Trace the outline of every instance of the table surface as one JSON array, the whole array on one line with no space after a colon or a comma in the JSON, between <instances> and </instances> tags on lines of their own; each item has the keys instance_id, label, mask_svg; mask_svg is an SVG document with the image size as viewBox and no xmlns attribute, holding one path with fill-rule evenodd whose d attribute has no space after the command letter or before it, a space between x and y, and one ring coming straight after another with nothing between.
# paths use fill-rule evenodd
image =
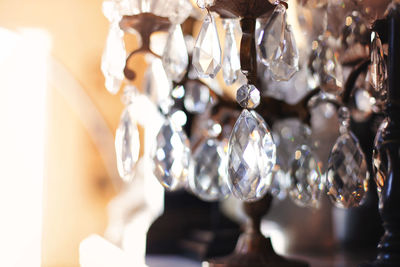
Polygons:
<instances>
[{"instance_id":1,"label":"table surface","mask_svg":"<svg viewBox=\"0 0 400 267\"><path fill-rule=\"evenodd\" d=\"M352 267L356 266L361 263L366 262L372 257L370 254L368 259L360 255L347 256L343 254L336 254L338 255L323 256L319 255L315 256L307 256L301 255L291 256L291 258L301 259L309 263L310 267ZM148 255L146 258L146 262L149 267L172 267L170 266L179 267L200 267L202 266L201 262L192 259L177 255Z\"/></svg>"}]
</instances>

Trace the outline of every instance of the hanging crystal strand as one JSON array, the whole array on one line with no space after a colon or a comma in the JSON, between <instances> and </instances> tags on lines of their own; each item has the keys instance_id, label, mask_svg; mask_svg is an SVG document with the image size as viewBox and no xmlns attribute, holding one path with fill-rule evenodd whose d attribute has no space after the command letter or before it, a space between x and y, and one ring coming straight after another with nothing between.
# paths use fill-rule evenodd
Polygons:
<instances>
[{"instance_id":1,"label":"hanging crystal strand","mask_svg":"<svg viewBox=\"0 0 400 267\"><path fill-rule=\"evenodd\" d=\"M260 57L262 61L269 69L274 79L278 81L288 81L299 69L298 63L299 59L299 54L291 26L287 24L286 6L280 2L278 2L274 11L271 17L262 31L259 37L257 46Z\"/></svg>"},{"instance_id":2,"label":"hanging crystal strand","mask_svg":"<svg viewBox=\"0 0 400 267\"><path fill-rule=\"evenodd\" d=\"M333 95L338 95L342 92L343 86L343 71L342 66L337 57L335 52L330 43L329 39L322 35L317 38L319 39L312 42L312 50L310 55L308 67L309 67L309 74L308 83L311 88L315 88L319 86L324 92Z\"/></svg>"},{"instance_id":3,"label":"hanging crystal strand","mask_svg":"<svg viewBox=\"0 0 400 267\"><path fill-rule=\"evenodd\" d=\"M294 202L299 206L317 208L319 204L320 197L323 190L323 185L321 176L320 164L321 164L317 157L312 150L312 146L310 144L311 130L307 126L304 130L303 134L304 144L298 146L295 151L289 165L290 167L289 173L290 185L288 189L289 195Z\"/></svg>"},{"instance_id":4,"label":"hanging crystal strand","mask_svg":"<svg viewBox=\"0 0 400 267\"><path fill-rule=\"evenodd\" d=\"M267 192L269 188L271 180L269 176L276 161L276 147L270 130L263 118L259 114L254 111L250 111L247 109L253 109L259 105L260 99L260 94L257 88L253 85L246 84L238 89L236 99L239 104L244 108L235 124L230 137L228 145L228 181L231 191L235 197L245 201L255 201L263 197Z\"/></svg>"},{"instance_id":5,"label":"hanging crystal strand","mask_svg":"<svg viewBox=\"0 0 400 267\"><path fill-rule=\"evenodd\" d=\"M384 57L383 49L381 41L377 32L371 32L371 62L369 67L370 77L370 82L375 91L376 94L380 100L384 100L386 96L386 88L387 72L386 65Z\"/></svg>"},{"instance_id":6,"label":"hanging crystal strand","mask_svg":"<svg viewBox=\"0 0 400 267\"><path fill-rule=\"evenodd\" d=\"M120 176L126 183L132 180L134 173L134 169L139 156L140 143L139 134L136 122L131 110L137 91L136 87L132 85L127 85L124 90L124 95L122 100L126 106L122 114L119 125L116 132L115 141L116 156L117 162L117 168Z\"/></svg>"},{"instance_id":7,"label":"hanging crystal strand","mask_svg":"<svg viewBox=\"0 0 400 267\"><path fill-rule=\"evenodd\" d=\"M125 33L120 29L119 24L121 17L119 14L118 7L115 3L111 5L109 2L104 2L103 7L103 12L104 14L110 22L110 27L104 51L102 56L101 69L105 78L105 86L108 91L113 94L116 94L119 90L122 84L124 77L123 71L125 66L126 54L125 46L123 38Z\"/></svg>"},{"instance_id":8,"label":"hanging crystal strand","mask_svg":"<svg viewBox=\"0 0 400 267\"><path fill-rule=\"evenodd\" d=\"M240 61L236 43L234 24L236 21L232 19L224 19L223 23L226 31L225 34L224 52L223 57L222 67L223 73L223 77L226 85L232 85L237 79L239 74L240 68Z\"/></svg>"},{"instance_id":9,"label":"hanging crystal strand","mask_svg":"<svg viewBox=\"0 0 400 267\"><path fill-rule=\"evenodd\" d=\"M221 50L220 43L216 26L215 21L208 8L210 6L208 0L198 1L199 7L207 9L207 13L204 19L200 32L198 36L193 50L192 63L198 74L199 78L214 78L217 74L221 68Z\"/></svg>"},{"instance_id":10,"label":"hanging crystal strand","mask_svg":"<svg viewBox=\"0 0 400 267\"><path fill-rule=\"evenodd\" d=\"M192 192L201 199L207 201L216 201L225 199L231 194L226 180L226 173L227 169L226 162L226 143L215 138L216 137L209 136L201 143L194 153L192 163L190 166L189 179L189 185Z\"/></svg>"},{"instance_id":11,"label":"hanging crystal strand","mask_svg":"<svg viewBox=\"0 0 400 267\"><path fill-rule=\"evenodd\" d=\"M153 157L153 173L162 185L168 190L173 191L178 189L187 184L187 179L189 171L190 157L190 145L187 137L181 126L176 123L171 117L173 110L170 108L173 106L174 102L172 98L172 91L170 87L168 97L159 103L159 106L162 112L167 115L164 123L161 127L157 135L156 140L157 143Z\"/></svg>"},{"instance_id":12,"label":"hanging crystal strand","mask_svg":"<svg viewBox=\"0 0 400 267\"><path fill-rule=\"evenodd\" d=\"M153 170L154 174L162 185L168 190L172 191L180 188L186 184L189 169L190 157L190 153L189 142L181 127L177 125L168 117L167 117L157 136L157 140L156 150L153 158L154 162L154 168Z\"/></svg>"},{"instance_id":13,"label":"hanging crystal strand","mask_svg":"<svg viewBox=\"0 0 400 267\"><path fill-rule=\"evenodd\" d=\"M188 52L186 46L185 41L180 24L172 25L170 31L164 51L162 59L163 66L167 74L172 80L176 82L180 82L185 74L188 64Z\"/></svg>"},{"instance_id":14,"label":"hanging crystal strand","mask_svg":"<svg viewBox=\"0 0 400 267\"><path fill-rule=\"evenodd\" d=\"M332 149L328 162L328 169L326 179L326 187L329 195L332 201L336 206L346 208L359 206L363 201L368 189L368 184L369 174L367 167L365 156L359 144L359 141L349 129L350 123L350 113L347 107L341 107L338 112L340 123L340 135Z\"/></svg>"}]
</instances>

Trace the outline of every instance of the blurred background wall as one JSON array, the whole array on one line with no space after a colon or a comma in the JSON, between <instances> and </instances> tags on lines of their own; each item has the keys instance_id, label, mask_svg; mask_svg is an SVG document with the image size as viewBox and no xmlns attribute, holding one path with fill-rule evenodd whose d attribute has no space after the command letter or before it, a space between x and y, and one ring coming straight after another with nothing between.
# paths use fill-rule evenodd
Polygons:
<instances>
[{"instance_id":1,"label":"blurred background wall","mask_svg":"<svg viewBox=\"0 0 400 267\"><path fill-rule=\"evenodd\" d=\"M102 0L0 0L0 27L19 33L24 29L38 29L49 37L48 83L46 100L45 161L43 205L42 246L42 266L78 266L78 247L81 240L92 233L103 233L107 223L107 204L116 193L116 188L113 183L117 176L114 160L113 137L122 108L119 96L111 96L104 88L104 79L100 69L101 56L108 30L108 23L101 11ZM24 73L33 71L26 67L30 64L23 64L19 69L21 79L28 79ZM23 47L27 51L27 55L37 53L31 43L26 42ZM3 86L1 92L7 94L7 90L12 90ZM24 209L17 211L24 214ZM25 60L31 60L28 55Z\"/></svg>"}]
</instances>

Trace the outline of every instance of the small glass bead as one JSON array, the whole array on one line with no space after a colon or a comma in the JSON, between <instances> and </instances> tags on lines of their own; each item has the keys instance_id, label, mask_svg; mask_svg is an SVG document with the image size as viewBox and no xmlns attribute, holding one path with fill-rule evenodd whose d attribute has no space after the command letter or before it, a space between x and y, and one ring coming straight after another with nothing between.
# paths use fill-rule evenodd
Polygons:
<instances>
[{"instance_id":1,"label":"small glass bead","mask_svg":"<svg viewBox=\"0 0 400 267\"><path fill-rule=\"evenodd\" d=\"M246 84L242 86L237 90L236 99L239 105L244 108L254 109L255 108L259 105L260 101L260 93L258 89L253 85L249 84Z\"/></svg>"}]
</instances>

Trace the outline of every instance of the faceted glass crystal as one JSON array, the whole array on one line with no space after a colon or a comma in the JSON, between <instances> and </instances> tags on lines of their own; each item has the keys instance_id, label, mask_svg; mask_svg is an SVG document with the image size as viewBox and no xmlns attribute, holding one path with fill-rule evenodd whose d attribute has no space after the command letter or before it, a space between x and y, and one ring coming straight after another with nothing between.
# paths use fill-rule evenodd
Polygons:
<instances>
[{"instance_id":1,"label":"faceted glass crystal","mask_svg":"<svg viewBox=\"0 0 400 267\"><path fill-rule=\"evenodd\" d=\"M319 86L326 92L334 94L338 94L341 92L343 84L343 70L341 65L335 53L333 48L330 47L326 40L322 41L313 41L311 54L310 55L308 67L310 72L309 77L309 83L310 87L314 88Z\"/></svg>"},{"instance_id":2,"label":"faceted glass crystal","mask_svg":"<svg viewBox=\"0 0 400 267\"><path fill-rule=\"evenodd\" d=\"M225 36L224 50L222 66L224 80L227 85L231 85L237 80L240 69L240 61L238 52L236 44L236 40L234 32L234 21L231 19L224 19L226 31Z\"/></svg>"},{"instance_id":3,"label":"faceted glass crystal","mask_svg":"<svg viewBox=\"0 0 400 267\"><path fill-rule=\"evenodd\" d=\"M203 113L206 109L210 103L210 95L209 88L201 83L200 82L192 81L188 81L185 86L185 92L184 105L186 110L192 113Z\"/></svg>"},{"instance_id":4,"label":"faceted glass crystal","mask_svg":"<svg viewBox=\"0 0 400 267\"><path fill-rule=\"evenodd\" d=\"M122 30L119 27L118 23L111 23L110 28L102 58L101 69L105 78L105 87L110 93L115 94L119 91L124 77L123 71L125 67L126 53L125 46L123 38L124 34Z\"/></svg>"},{"instance_id":5,"label":"faceted glass crystal","mask_svg":"<svg viewBox=\"0 0 400 267\"><path fill-rule=\"evenodd\" d=\"M299 61L299 55L298 51L292 30L290 25L286 25L284 32L284 38L282 41L281 45L277 47L274 53L274 60L269 64L269 68L273 78L277 81L288 81L299 69L298 63Z\"/></svg>"},{"instance_id":6,"label":"faceted glass crystal","mask_svg":"<svg viewBox=\"0 0 400 267\"><path fill-rule=\"evenodd\" d=\"M190 170L189 183L191 189L193 193L203 200L208 201L215 201L225 199L230 193L230 191L226 181L226 154L223 143L213 138L205 140L194 153Z\"/></svg>"},{"instance_id":7,"label":"faceted glass crystal","mask_svg":"<svg viewBox=\"0 0 400 267\"><path fill-rule=\"evenodd\" d=\"M188 174L190 158L190 152L189 143L185 133L183 132L181 127L177 126L168 119L161 128L157 136L157 144L154 156L154 174L162 185L169 190L175 190L183 186L186 181Z\"/></svg>"},{"instance_id":8,"label":"faceted glass crystal","mask_svg":"<svg viewBox=\"0 0 400 267\"><path fill-rule=\"evenodd\" d=\"M262 31L258 39L258 43L257 47L258 49L259 55L262 61L266 66L270 66L273 61L277 59L276 55L278 50L281 48L282 42L284 38L284 31L286 23L286 7L279 3L276 7L269 20Z\"/></svg>"},{"instance_id":9,"label":"faceted glass crystal","mask_svg":"<svg viewBox=\"0 0 400 267\"><path fill-rule=\"evenodd\" d=\"M123 111L119 125L116 132L115 141L116 156L117 164L117 168L120 176L123 180L127 182L131 180L133 176L134 172L134 168L138 159L139 155L140 142L138 129L135 120L132 115L129 106Z\"/></svg>"},{"instance_id":10,"label":"faceted glass crystal","mask_svg":"<svg viewBox=\"0 0 400 267\"><path fill-rule=\"evenodd\" d=\"M306 145L301 145L303 146L298 147L295 152L290 164L290 186L288 190L291 198L294 202L300 206L318 207L319 201L323 188L319 163L312 151L310 147Z\"/></svg>"},{"instance_id":11,"label":"faceted glass crystal","mask_svg":"<svg viewBox=\"0 0 400 267\"><path fill-rule=\"evenodd\" d=\"M331 152L328 162L328 168L326 180L326 188L331 199L336 206L348 208L357 206L361 204L368 188L368 182L369 176L365 156L356 137L350 132L351 131L340 135L335 144Z\"/></svg>"},{"instance_id":12,"label":"faceted glass crystal","mask_svg":"<svg viewBox=\"0 0 400 267\"><path fill-rule=\"evenodd\" d=\"M200 32L197 38L195 46L193 50L193 54L192 63L198 74L202 78L214 78L220 69L221 67L221 48L216 26L215 21L211 14L207 14L204 19Z\"/></svg>"},{"instance_id":13,"label":"faceted glass crystal","mask_svg":"<svg viewBox=\"0 0 400 267\"><path fill-rule=\"evenodd\" d=\"M260 93L258 89L253 85L249 84L245 84L240 87L237 91L236 97L236 101L238 102L241 107L246 108L254 109L255 108L259 105L260 101Z\"/></svg>"},{"instance_id":14,"label":"faceted glass crystal","mask_svg":"<svg viewBox=\"0 0 400 267\"><path fill-rule=\"evenodd\" d=\"M370 82L376 92L381 95L385 88L387 76L386 64L385 62L382 44L378 34L379 33L373 32L371 34L371 63L369 67L370 75Z\"/></svg>"},{"instance_id":15,"label":"faceted glass crystal","mask_svg":"<svg viewBox=\"0 0 400 267\"><path fill-rule=\"evenodd\" d=\"M255 201L263 197L269 188L271 179L268 177L276 161L276 147L273 141L271 133L262 117L255 112L244 109L236 122L231 134L229 141L228 152L228 180L230 188L234 196L245 201Z\"/></svg>"},{"instance_id":16,"label":"faceted glass crystal","mask_svg":"<svg viewBox=\"0 0 400 267\"><path fill-rule=\"evenodd\" d=\"M277 161L270 174L271 184L269 190L269 191L273 196L279 200L282 200L286 198L287 192L288 187L289 189L290 182L288 178L288 175L282 170L280 164L277 162L279 162L279 158L277 156Z\"/></svg>"},{"instance_id":17,"label":"faceted glass crystal","mask_svg":"<svg viewBox=\"0 0 400 267\"><path fill-rule=\"evenodd\" d=\"M176 82L181 81L186 72L188 64L188 55L184 38L181 27L179 24L172 26L167 41L164 51L162 60L163 66L169 78Z\"/></svg>"}]
</instances>

